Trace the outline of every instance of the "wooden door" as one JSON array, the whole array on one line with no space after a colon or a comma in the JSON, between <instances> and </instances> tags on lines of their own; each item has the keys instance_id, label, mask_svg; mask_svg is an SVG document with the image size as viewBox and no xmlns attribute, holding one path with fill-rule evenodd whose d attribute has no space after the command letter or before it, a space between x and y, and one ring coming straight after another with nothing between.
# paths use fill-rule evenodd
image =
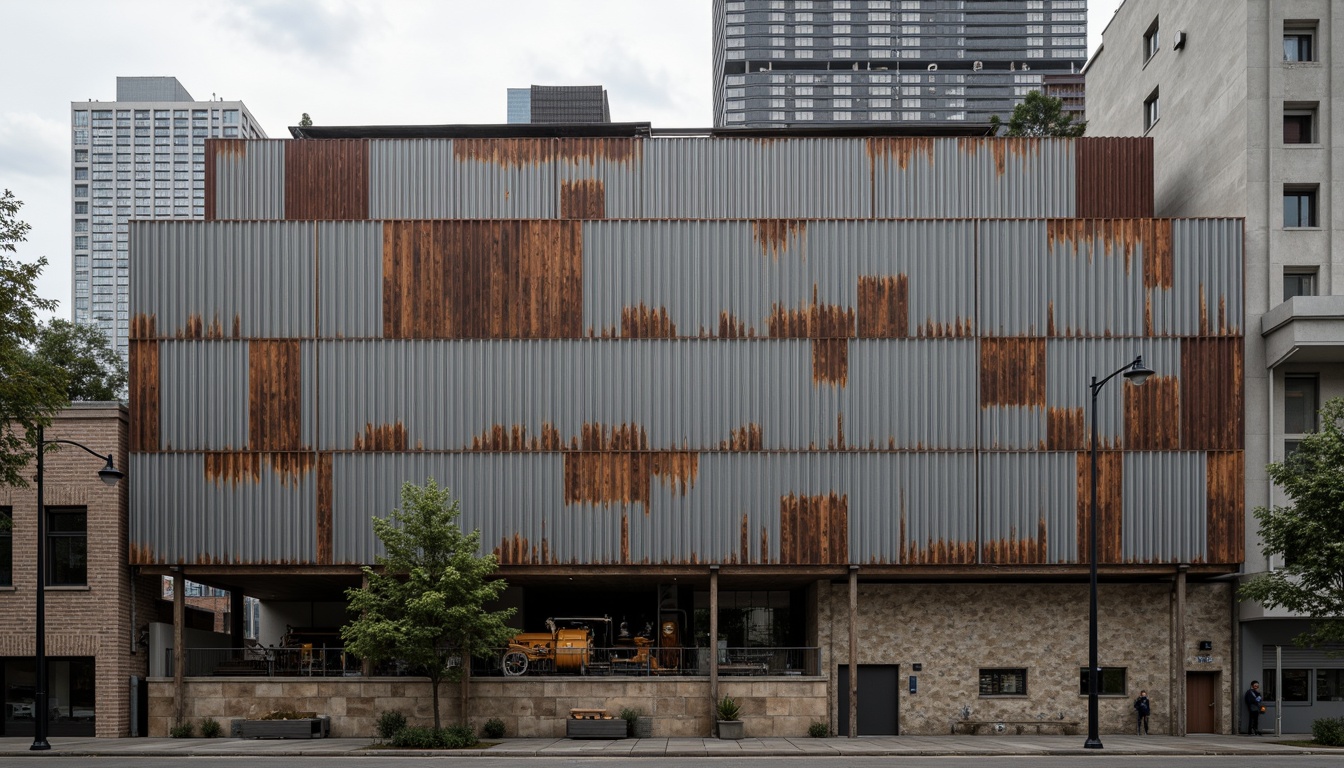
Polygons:
<instances>
[{"instance_id":1,"label":"wooden door","mask_svg":"<svg viewBox=\"0 0 1344 768\"><path fill-rule=\"evenodd\" d=\"M1218 733L1217 723L1218 715L1216 692L1218 688L1218 673L1200 672L1188 672L1186 683L1186 730L1187 734L1206 733Z\"/></svg>"}]
</instances>

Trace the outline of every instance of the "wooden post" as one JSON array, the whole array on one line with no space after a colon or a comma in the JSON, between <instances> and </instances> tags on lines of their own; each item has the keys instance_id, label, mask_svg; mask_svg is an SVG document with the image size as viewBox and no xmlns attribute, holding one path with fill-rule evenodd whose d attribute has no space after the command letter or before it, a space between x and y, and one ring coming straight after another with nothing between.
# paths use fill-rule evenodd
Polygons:
<instances>
[{"instance_id":1,"label":"wooden post","mask_svg":"<svg viewBox=\"0 0 1344 768\"><path fill-rule=\"evenodd\" d=\"M710 645L710 667L709 671L711 719L711 738L717 734L717 706L719 697L718 682L718 588L719 565L711 565L710 570L710 585L709 589L710 613L709 641Z\"/></svg>"},{"instance_id":2,"label":"wooden post","mask_svg":"<svg viewBox=\"0 0 1344 768\"><path fill-rule=\"evenodd\" d=\"M858 652L858 574L859 566L852 564L849 568L849 662L849 718L848 729L850 738L857 738L858 674L857 656Z\"/></svg>"},{"instance_id":3,"label":"wooden post","mask_svg":"<svg viewBox=\"0 0 1344 768\"><path fill-rule=\"evenodd\" d=\"M175 725L180 725L184 722L185 710L184 687L185 659L185 575L179 567L173 574L174 593L173 598L173 622L174 626L173 663L175 716Z\"/></svg>"},{"instance_id":4,"label":"wooden post","mask_svg":"<svg viewBox=\"0 0 1344 768\"><path fill-rule=\"evenodd\" d=\"M1187 719L1186 680L1185 664L1186 658L1186 591L1188 564L1180 564L1178 567L1175 586L1175 622L1173 635L1174 667L1174 677L1172 691L1172 735L1177 736L1187 736Z\"/></svg>"}]
</instances>

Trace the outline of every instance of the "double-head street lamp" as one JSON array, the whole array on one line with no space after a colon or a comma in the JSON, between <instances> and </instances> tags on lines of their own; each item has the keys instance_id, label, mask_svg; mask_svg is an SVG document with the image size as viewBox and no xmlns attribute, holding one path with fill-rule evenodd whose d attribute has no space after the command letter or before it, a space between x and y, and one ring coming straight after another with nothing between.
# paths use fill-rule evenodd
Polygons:
<instances>
[{"instance_id":1,"label":"double-head street lamp","mask_svg":"<svg viewBox=\"0 0 1344 768\"><path fill-rule=\"evenodd\" d=\"M1118 374L1137 385L1141 384L1155 372L1145 367L1141 354L1131 363L1117 370L1099 381L1093 376L1090 383L1091 401L1091 497L1089 521L1090 576L1089 651L1088 688L1088 737L1083 747L1091 749L1101 749L1103 745L1099 739L1098 722L1098 694L1100 673L1098 658L1098 565L1097 456L1097 396L1101 388Z\"/></svg>"},{"instance_id":2,"label":"double-head street lamp","mask_svg":"<svg viewBox=\"0 0 1344 768\"><path fill-rule=\"evenodd\" d=\"M35 595L36 613L36 670L34 740L29 750L39 751L51 749L47 740L48 708L45 639L44 589L46 580L45 561L46 516L44 506L44 453L46 446L58 444L71 445L106 461L105 466L96 473L108 486L114 486L125 474L115 468L112 454L102 455L77 442L66 440L45 440L43 428L39 426L37 436L37 458L36 481L37 507L37 583Z\"/></svg>"}]
</instances>

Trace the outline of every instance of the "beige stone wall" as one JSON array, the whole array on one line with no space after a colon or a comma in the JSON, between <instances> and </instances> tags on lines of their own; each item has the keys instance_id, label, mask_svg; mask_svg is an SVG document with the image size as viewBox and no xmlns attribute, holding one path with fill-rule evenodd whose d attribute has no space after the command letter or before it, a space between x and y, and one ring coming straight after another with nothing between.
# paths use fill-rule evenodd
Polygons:
<instances>
[{"instance_id":1,"label":"beige stone wall","mask_svg":"<svg viewBox=\"0 0 1344 768\"><path fill-rule=\"evenodd\" d=\"M1084 584L994 584L860 584L859 664L900 665L900 730L907 734L949 734L958 720L1065 720L1087 725L1087 697L1079 694L1079 670L1088 664L1088 586ZM1161 733L1172 733L1173 695L1184 672L1173 669L1174 584L1103 584L1098 588L1100 665L1127 668L1127 695L1099 698L1101 733L1127 732L1133 728L1132 698L1146 688L1154 704L1152 729ZM1186 671L1220 671L1222 692L1218 730L1228 732L1231 676L1231 617L1227 584L1192 583L1187 586L1185 647ZM828 670L849 662L848 585L836 583L822 593L820 640ZM1028 695L1020 697L981 697L978 692L978 670L992 667L1027 668ZM1212 662L1197 661L1199 640L1213 640ZM918 693L909 695L907 685L912 663L920 663ZM837 709L832 695L831 716L834 725Z\"/></svg>"},{"instance_id":2,"label":"beige stone wall","mask_svg":"<svg viewBox=\"0 0 1344 768\"><path fill-rule=\"evenodd\" d=\"M489 718L501 718L510 737L564 737L566 716L571 708L604 708L616 716L624 707L637 707L653 718L653 737L708 736L712 722L707 678L557 678L473 679L469 721L477 730ZM388 678L278 679L237 678L195 679L185 681L186 717L194 723L210 716L226 726L231 718L254 717L282 708L331 715L333 737L373 737L380 712L399 709L413 725L432 725L432 702L428 683L422 679ZM827 681L815 678L720 678L720 695L730 695L742 705L746 732L750 737L805 736L809 724L827 719ZM150 736L164 737L173 723L172 680L155 678L150 687ZM441 717L445 725L456 721L458 714L458 686L444 683L440 697Z\"/></svg>"}]
</instances>

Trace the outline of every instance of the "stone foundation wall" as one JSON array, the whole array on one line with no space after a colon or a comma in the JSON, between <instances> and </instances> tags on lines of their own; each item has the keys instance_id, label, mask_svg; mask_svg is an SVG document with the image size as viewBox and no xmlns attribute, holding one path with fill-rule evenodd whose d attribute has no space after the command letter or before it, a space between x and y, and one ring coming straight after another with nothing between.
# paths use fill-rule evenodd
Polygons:
<instances>
[{"instance_id":1,"label":"stone foundation wall","mask_svg":"<svg viewBox=\"0 0 1344 768\"><path fill-rule=\"evenodd\" d=\"M603 708L616 716L624 707L638 707L653 719L653 737L709 737L712 724L708 680L704 678L552 678L472 679L469 723L478 730L490 717L502 719L509 737L564 737L566 716L571 708ZM231 718L259 716L274 710L289 709L331 715L332 737L375 737L377 717L385 710L400 710L412 725L431 725L433 713L429 685L424 679L402 678L261 679L253 678L196 678L185 681L186 718L192 722L211 717L226 725ZM741 704L748 737L805 736L809 725L828 718L828 681L816 678L724 678L719 679L720 695L731 696ZM165 737L173 723L173 685L170 677L150 680L150 736ZM458 718L459 687L447 682L440 689L441 721L448 726Z\"/></svg>"},{"instance_id":2,"label":"stone foundation wall","mask_svg":"<svg viewBox=\"0 0 1344 768\"><path fill-rule=\"evenodd\" d=\"M899 665L899 721L901 733L916 735L949 734L959 720L1074 720L1086 727L1088 697L1079 693L1079 677L1088 660L1088 584L995 584L859 584L859 665ZM1173 655L1175 599L1172 584L1101 584L1098 591L1100 666L1127 668L1127 689L1124 695L1099 697L1101 733L1132 732L1136 724L1132 701L1145 688L1153 702L1152 732L1173 733L1173 698L1186 671L1221 672L1218 730L1229 733L1231 692L1232 634L1228 584L1191 583L1187 586L1185 649ZM848 584L832 584L821 590L819 631L827 670L848 662ZM1026 668L1026 696L980 696L978 682L981 668ZM909 675L918 676L918 693L908 693ZM1212 640L1214 651L1198 651L1198 641ZM1184 670L1173 669L1172 657L1185 659ZM836 723L836 704L832 701L831 718ZM921 672L911 672L914 662L922 665Z\"/></svg>"}]
</instances>

